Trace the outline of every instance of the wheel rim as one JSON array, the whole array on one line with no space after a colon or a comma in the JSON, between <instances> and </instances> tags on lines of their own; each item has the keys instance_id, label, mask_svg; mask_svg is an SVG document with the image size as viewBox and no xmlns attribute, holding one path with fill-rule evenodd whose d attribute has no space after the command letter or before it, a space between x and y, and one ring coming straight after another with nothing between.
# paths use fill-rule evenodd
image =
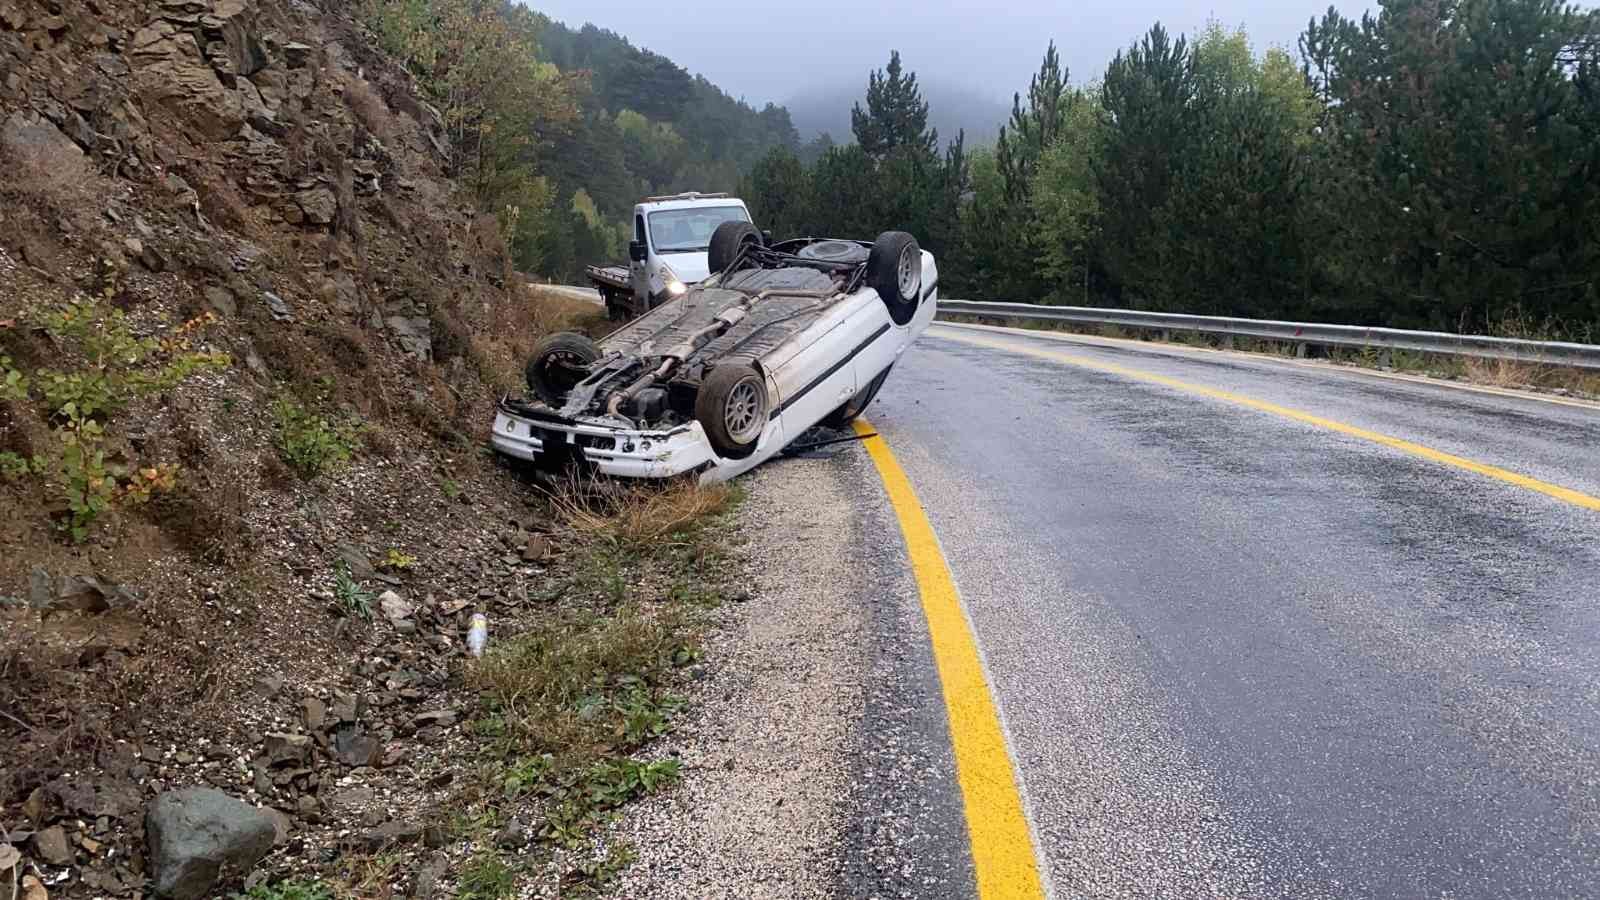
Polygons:
<instances>
[{"instance_id":1,"label":"wheel rim","mask_svg":"<svg viewBox=\"0 0 1600 900\"><path fill-rule=\"evenodd\" d=\"M567 351L555 351L546 356L542 367L546 380L555 385L569 387L577 384L586 374L586 362L578 354Z\"/></svg>"},{"instance_id":2,"label":"wheel rim","mask_svg":"<svg viewBox=\"0 0 1600 900\"><path fill-rule=\"evenodd\" d=\"M754 440L759 434L763 425L764 399L760 387L754 377L739 381L730 392L724 408L724 419L727 432L734 441L743 444Z\"/></svg>"},{"instance_id":3,"label":"wheel rim","mask_svg":"<svg viewBox=\"0 0 1600 900\"><path fill-rule=\"evenodd\" d=\"M915 245L908 245L901 253L898 263L898 288L903 299L910 300L915 300L920 286L920 256Z\"/></svg>"}]
</instances>

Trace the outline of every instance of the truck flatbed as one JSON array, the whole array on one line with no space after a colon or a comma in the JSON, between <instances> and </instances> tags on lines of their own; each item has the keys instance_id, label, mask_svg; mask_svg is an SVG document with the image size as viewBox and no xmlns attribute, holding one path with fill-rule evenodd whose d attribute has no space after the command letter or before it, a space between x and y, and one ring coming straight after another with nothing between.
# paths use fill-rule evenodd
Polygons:
<instances>
[{"instance_id":1,"label":"truck flatbed","mask_svg":"<svg viewBox=\"0 0 1600 900\"><path fill-rule=\"evenodd\" d=\"M586 273L589 278L598 287L608 287L620 290L631 290L630 279L630 273L628 267L620 265L592 265L586 267Z\"/></svg>"}]
</instances>

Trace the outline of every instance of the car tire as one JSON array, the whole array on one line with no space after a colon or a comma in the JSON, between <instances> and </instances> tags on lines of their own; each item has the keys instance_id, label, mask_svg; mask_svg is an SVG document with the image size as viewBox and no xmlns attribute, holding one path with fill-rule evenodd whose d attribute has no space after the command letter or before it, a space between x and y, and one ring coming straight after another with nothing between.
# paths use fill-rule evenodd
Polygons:
<instances>
[{"instance_id":1,"label":"car tire","mask_svg":"<svg viewBox=\"0 0 1600 900\"><path fill-rule=\"evenodd\" d=\"M764 237L754 224L748 222L728 221L719 225L713 233L708 247L708 271L712 274L723 272L733 265L743 250L749 245L762 246Z\"/></svg>"},{"instance_id":2,"label":"car tire","mask_svg":"<svg viewBox=\"0 0 1600 900\"><path fill-rule=\"evenodd\" d=\"M739 363L716 366L703 380L696 396L695 414L714 450L722 457L742 458L753 452L767 423L769 411L769 399L764 377L751 365Z\"/></svg>"},{"instance_id":3,"label":"car tire","mask_svg":"<svg viewBox=\"0 0 1600 900\"><path fill-rule=\"evenodd\" d=\"M525 368L525 376L528 386L539 399L553 406L563 403L567 393L587 375L587 366L599 358L601 354L596 343L584 335L572 332L558 332L542 338L535 346Z\"/></svg>"},{"instance_id":4,"label":"car tire","mask_svg":"<svg viewBox=\"0 0 1600 900\"><path fill-rule=\"evenodd\" d=\"M867 283L875 289L885 304L892 320L898 325L907 325L915 315L920 298L922 265L920 248L915 238L906 232L891 231L880 234L874 243L867 264Z\"/></svg>"},{"instance_id":5,"label":"car tire","mask_svg":"<svg viewBox=\"0 0 1600 900\"><path fill-rule=\"evenodd\" d=\"M862 390L823 419L821 424L832 429L843 429L851 425L865 410L875 398L892 369L891 365L867 384Z\"/></svg>"}]
</instances>

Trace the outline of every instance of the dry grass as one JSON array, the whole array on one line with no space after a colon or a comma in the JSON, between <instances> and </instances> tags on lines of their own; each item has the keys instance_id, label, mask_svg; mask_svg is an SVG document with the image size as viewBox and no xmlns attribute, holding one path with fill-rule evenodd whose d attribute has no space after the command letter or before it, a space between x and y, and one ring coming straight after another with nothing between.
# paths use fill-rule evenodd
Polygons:
<instances>
[{"instance_id":1,"label":"dry grass","mask_svg":"<svg viewBox=\"0 0 1600 900\"><path fill-rule=\"evenodd\" d=\"M557 754L588 753L597 748L629 749L645 735L630 734L626 718L634 707L651 705L686 639L685 621L670 609L659 615L648 615L626 607L613 617L580 610L561 612L484 657L468 670L469 684L483 694L489 706L503 722L506 735L519 751Z\"/></svg>"},{"instance_id":2,"label":"dry grass","mask_svg":"<svg viewBox=\"0 0 1600 900\"><path fill-rule=\"evenodd\" d=\"M372 85L364 79L352 78L345 84L344 97L350 109L364 128L386 146L393 143L398 133L398 124L393 113L386 102Z\"/></svg>"},{"instance_id":3,"label":"dry grass","mask_svg":"<svg viewBox=\"0 0 1600 900\"><path fill-rule=\"evenodd\" d=\"M1514 360L1465 357L1463 364L1466 379L1472 383L1503 388L1513 388L1536 385L1545 378L1550 367L1541 366L1537 364Z\"/></svg>"},{"instance_id":4,"label":"dry grass","mask_svg":"<svg viewBox=\"0 0 1600 900\"><path fill-rule=\"evenodd\" d=\"M481 377L499 393L517 393L523 389L524 365L536 342L549 333L566 330L599 336L609 328L603 309L595 304L547 290L513 284L505 293L492 300L485 311L483 327L471 329L470 355Z\"/></svg>"},{"instance_id":5,"label":"dry grass","mask_svg":"<svg viewBox=\"0 0 1600 900\"><path fill-rule=\"evenodd\" d=\"M1600 396L1600 373L1528 361L1491 359L1392 351L1386 367L1396 371L1508 389L1556 390L1591 397ZM1122 339L1161 342L1157 332L1108 324L1079 324L985 317L947 315L940 320ZM1551 323L1538 324L1518 313L1504 316L1488 330L1494 336L1539 341L1593 342L1593 335L1586 331L1575 335ZM1231 350L1289 358L1299 356L1296 344L1239 337L1229 348L1220 336L1173 332L1169 343ZM1331 361L1367 368L1384 368L1383 357L1375 348L1351 349L1328 348L1325 352Z\"/></svg>"},{"instance_id":6,"label":"dry grass","mask_svg":"<svg viewBox=\"0 0 1600 900\"><path fill-rule=\"evenodd\" d=\"M734 490L726 485L700 485L691 480L681 479L662 485L620 485L608 482L584 482L575 474L559 484L551 494L552 503L563 518L575 529L583 533L605 535L625 543L637 545L653 543L692 531L728 509L734 498Z\"/></svg>"},{"instance_id":7,"label":"dry grass","mask_svg":"<svg viewBox=\"0 0 1600 900\"><path fill-rule=\"evenodd\" d=\"M91 167L82 153L51 153L18 149L0 149L0 164L8 174L0 188L0 198L15 201L24 201L51 211L65 211L96 194Z\"/></svg>"}]
</instances>

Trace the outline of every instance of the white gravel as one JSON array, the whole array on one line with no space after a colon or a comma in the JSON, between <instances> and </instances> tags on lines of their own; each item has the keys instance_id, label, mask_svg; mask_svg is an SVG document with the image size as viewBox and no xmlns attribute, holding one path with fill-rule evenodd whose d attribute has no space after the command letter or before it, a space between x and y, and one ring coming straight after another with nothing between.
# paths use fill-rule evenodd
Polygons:
<instances>
[{"instance_id":1,"label":"white gravel","mask_svg":"<svg viewBox=\"0 0 1600 900\"><path fill-rule=\"evenodd\" d=\"M639 857L616 887L616 896L663 898L778 898L835 896L849 788L851 732L863 714L865 666L858 649L866 638L865 613L855 594L851 558L853 505L843 468L820 461L765 467L746 481L752 495L740 514L753 581L751 602L724 607L724 624L708 639L708 674L691 693L692 719L662 748L683 758L683 785L634 809L614 836L632 843Z\"/></svg>"}]
</instances>

